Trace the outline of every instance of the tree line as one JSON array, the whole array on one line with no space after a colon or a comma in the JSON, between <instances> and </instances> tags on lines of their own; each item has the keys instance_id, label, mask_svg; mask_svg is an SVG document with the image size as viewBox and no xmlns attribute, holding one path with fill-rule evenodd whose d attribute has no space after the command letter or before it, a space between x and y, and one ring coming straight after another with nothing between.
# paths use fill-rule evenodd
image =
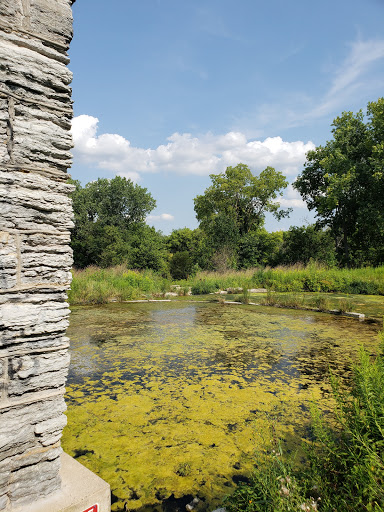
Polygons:
<instances>
[{"instance_id":1,"label":"tree line","mask_svg":"<svg viewBox=\"0 0 384 512\"><path fill-rule=\"evenodd\" d=\"M174 279L181 279L199 269L223 270L232 268L301 263L308 263L311 259L329 265L350 266L378 265L384 262L384 97L368 104L366 113L343 112L332 124L332 140L307 153L305 165L294 184L309 208L315 212L316 222L312 225L291 228L287 231L268 232L264 227L265 215L268 211L278 219L289 216L290 209L282 209L278 200L288 183L283 174L269 166L256 177L245 163L229 167L223 173L210 175L211 185L194 199L194 207L199 225L197 229L181 228L166 236L146 224L146 218L157 204L149 191L127 179L118 176L110 180L101 178L82 187L78 181L74 181L75 189L72 196L75 220L72 242L75 267L82 268L91 265L106 267L124 263L130 268L141 269L150 268L165 275L170 273Z\"/></svg>"}]
</instances>

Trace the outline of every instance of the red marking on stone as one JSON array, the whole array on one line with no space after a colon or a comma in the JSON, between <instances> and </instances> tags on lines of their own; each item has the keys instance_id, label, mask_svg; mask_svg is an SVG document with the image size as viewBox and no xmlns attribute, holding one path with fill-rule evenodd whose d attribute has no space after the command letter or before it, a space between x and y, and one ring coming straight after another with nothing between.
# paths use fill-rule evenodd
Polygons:
<instances>
[{"instance_id":1,"label":"red marking on stone","mask_svg":"<svg viewBox=\"0 0 384 512\"><path fill-rule=\"evenodd\" d=\"M96 504L91 507L83 511L84 512L99 512L99 509L98 504Z\"/></svg>"}]
</instances>

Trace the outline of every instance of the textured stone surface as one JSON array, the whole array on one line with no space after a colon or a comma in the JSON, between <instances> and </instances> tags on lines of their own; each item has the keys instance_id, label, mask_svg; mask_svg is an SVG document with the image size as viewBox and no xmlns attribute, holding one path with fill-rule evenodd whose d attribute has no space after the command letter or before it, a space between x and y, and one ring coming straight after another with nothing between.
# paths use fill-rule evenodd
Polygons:
<instances>
[{"instance_id":1,"label":"textured stone surface","mask_svg":"<svg viewBox=\"0 0 384 512\"><path fill-rule=\"evenodd\" d=\"M50 390L64 386L69 363L69 357L67 349L62 351L36 354L30 356L26 355L12 358L9 370L8 397L50 389Z\"/></svg>"},{"instance_id":2,"label":"textured stone surface","mask_svg":"<svg viewBox=\"0 0 384 512\"><path fill-rule=\"evenodd\" d=\"M4 289L8 288L12 288L16 286L17 258L17 244L16 237L10 233L6 232L0 232L0 288Z\"/></svg>"},{"instance_id":3,"label":"textured stone surface","mask_svg":"<svg viewBox=\"0 0 384 512\"><path fill-rule=\"evenodd\" d=\"M53 233L67 231L73 227L71 201L66 195L72 190L72 186L54 182L41 176L34 174L23 175L22 173L0 171L0 227L3 231L12 229L29 231L32 233L40 231Z\"/></svg>"},{"instance_id":4,"label":"textured stone surface","mask_svg":"<svg viewBox=\"0 0 384 512\"><path fill-rule=\"evenodd\" d=\"M59 469L60 471L60 458L58 457L51 461L43 461L33 465L33 484L31 487L31 466L24 467L12 473L11 481L9 487L9 493L10 499L13 504L31 503L35 500L47 496L56 490L60 488Z\"/></svg>"},{"instance_id":5,"label":"textured stone surface","mask_svg":"<svg viewBox=\"0 0 384 512\"><path fill-rule=\"evenodd\" d=\"M72 251L69 246L70 230L73 226L71 204L68 196L73 187L67 184L67 170L71 163L71 146L70 126L72 108L67 49L72 36L71 0L0 0L0 510L9 511L20 505L31 506L35 500L48 496L60 487L60 438L66 422L63 394L69 361L68 340L65 335L69 311L65 296L71 280Z\"/></svg>"}]
</instances>

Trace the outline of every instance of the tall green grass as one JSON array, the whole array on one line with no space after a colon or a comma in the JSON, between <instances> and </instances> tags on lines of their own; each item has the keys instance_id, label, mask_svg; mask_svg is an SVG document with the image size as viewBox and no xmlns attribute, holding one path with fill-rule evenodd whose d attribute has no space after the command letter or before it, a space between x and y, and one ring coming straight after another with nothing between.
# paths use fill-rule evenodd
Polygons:
<instances>
[{"instance_id":1,"label":"tall green grass","mask_svg":"<svg viewBox=\"0 0 384 512\"><path fill-rule=\"evenodd\" d=\"M188 284L192 289L192 294L202 294L215 292L220 289L237 288L264 288L278 292L334 292L356 294L384 295L384 266L373 268L369 267L358 269L347 269L327 268L314 263L306 266L298 265L293 266L259 269L250 269L243 271L231 271L223 273L211 272L198 272L192 279L188 280Z\"/></svg>"},{"instance_id":2,"label":"tall green grass","mask_svg":"<svg viewBox=\"0 0 384 512\"><path fill-rule=\"evenodd\" d=\"M335 407L332 420L326 420L317 408L313 405L311 427L311 437L306 444L305 450L307 454L305 463L300 465L282 452L281 445L275 438L273 428L269 436L271 445L256 450L255 468L248 484L239 486L232 495L227 498L225 505L228 512L284 512L293 511L356 512L360 511L379 512L384 511L384 373L383 334L381 353L373 362L365 350L361 351L360 363L354 367L354 379L350 390L342 389L339 382L331 377Z\"/></svg>"},{"instance_id":3,"label":"tall green grass","mask_svg":"<svg viewBox=\"0 0 384 512\"><path fill-rule=\"evenodd\" d=\"M162 277L151 271L137 271L128 269L122 265L105 269L95 267L89 267L83 270L73 270L73 278L71 288L68 294L70 304L99 304L114 301L120 302L126 300L130 300L147 298L155 296L160 296L170 289L171 281Z\"/></svg>"},{"instance_id":4,"label":"tall green grass","mask_svg":"<svg viewBox=\"0 0 384 512\"><path fill-rule=\"evenodd\" d=\"M384 295L384 267L356 269L329 269L316 265L281 267L270 269L249 269L241 271L229 271L224 273L212 272L198 272L192 279L177 282L184 289L192 288L192 294L197 295L213 293L218 290L232 289L234 293L253 288L266 288L271 291L296 293L305 291L314 292L334 292L360 294ZM71 289L69 293L69 300L71 304L93 304L136 299L148 297L159 296L170 290L171 280L163 277L152 271L137 271L128 269L123 265L105 269L94 267L89 267L83 270L73 270L73 279Z\"/></svg>"},{"instance_id":5,"label":"tall green grass","mask_svg":"<svg viewBox=\"0 0 384 512\"><path fill-rule=\"evenodd\" d=\"M306 266L281 267L256 270L253 280L258 285L275 291L286 292L337 292L355 294L384 295L384 266L375 268L369 267L358 269L346 269L328 268L320 266L316 264L310 264Z\"/></svg>"},{"instance_id":6,"label":"tall green grass","mask_svg":"<svg viewBox=\"0 0 384 512\"><path fill-rule=\"evenodd\" d=\"M218 290L222 290L231 289L235 291L252 288L254 283L256 283L255 278L254 280L255 269L246 269L248 270L234 271L236 270L227 271L222 273L210 271L201 271L187 281L183 281L183 283L188 284L191 288L192 294L196 295L201 294L213 293Z\"/></svg>"},{"instance_id":7,"label":"tall green grass","mask_svg":"<svg viewBox=\"0 0 384 512\"><path fill-rule=\"evenodd\" d=\"M348 311L353 311L354 303L349 297L340 298L328 297L317 293L313 295L295 292L283 292L279 293L268 291L266 295L257 300L262 305L302 309L303 308L314 308L322 311L337 310L341 313L344 313Z\"/></svg>"}]
</instances>

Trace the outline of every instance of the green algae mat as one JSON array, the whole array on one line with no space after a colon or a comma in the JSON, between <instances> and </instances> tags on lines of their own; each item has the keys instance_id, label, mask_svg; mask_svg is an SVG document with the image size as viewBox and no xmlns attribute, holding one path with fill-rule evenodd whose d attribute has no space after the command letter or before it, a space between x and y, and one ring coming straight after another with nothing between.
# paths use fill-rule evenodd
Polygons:
<instances>
[{"instance_id":1,"label":"green algae mat","mask_svg":"<svg viewBox=\"0 0 384 512\"><path fill-rule=\"evenodd\" d=\"M377 325L361 323L354 320L317 313L262 307L175 302L144 304L111 304L101 307L74 308L68 333L71 339L71 364L67 387L68 423L63 435L63 449L112 485L113 510L168 511L181 509L196 496L201 500L196 510L213 510L224 496L251 471L255 447L263 444L268 423L276 418L287 449L292 449L305 436L310 402L315 401L326 411L331 407L328 377L329 368L346 380L350 374L350 364L357 359L361 344L372 354L378 351Z\"/></svg>"}]
</instances>

